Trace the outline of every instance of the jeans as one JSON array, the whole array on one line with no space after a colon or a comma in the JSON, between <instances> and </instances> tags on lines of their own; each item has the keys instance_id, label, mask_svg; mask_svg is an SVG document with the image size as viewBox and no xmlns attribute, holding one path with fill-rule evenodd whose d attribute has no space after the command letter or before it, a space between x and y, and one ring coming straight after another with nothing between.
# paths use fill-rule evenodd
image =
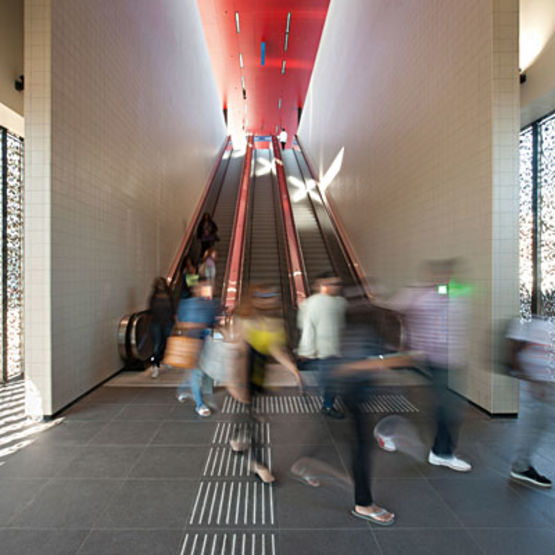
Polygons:
<instances>
[{"instance_id":1,"label":"jeans","mask_svg":"<svg viewBox=\"0 0 555 555\"><path fill-rule=\"evenodd\" d=\"M187 374L178 388L178 394L186 393L190 387L190 389L197 408L205 405L203 397L203 385L205 389L209 386L209 378L199 369L193 369L191 371L190 378Z\"/></svg>"},{"instance_id":2,"label":"jeans","mask_svg":"<svg viewBox=\"0 0 555 555\"><path fill-rule=\"evenodd\" d=\"M520 421L518 431L515 456L512 466L512 470L516 472L525 472L529 467L533 466L531 461L533 453L537 448L541 439L549 425L549 420L548 403L553 402L555 386L547 383L526 381L521 381L521 392L528 396L527 402L522 403L519 418Z\"/></svg>"},{"instance_id":3,"label":"jeans","mask_svg":"<svg viewBox=\"0 0 555 555\"><path fill-rule=\"evenodd\" d=\"M303 370L316 370L318 373L318 379L320 387L323 392L324 399L322 408L326 409L333 408L336 396L337 396L336 385L331 377L334 366L337 364L339 359L336 357L329 357L325 358L305 359L300 365Z\"/></svg>"},{"instance_id":4,"label":"jeans","mask_svg":"<svg viewBox=\"0 0 555 555\"><path fill-rule=\"evenodd\" d=\"M167 338L171 335L173 324L163 323L152 321L150 325L150 330L153 342L153 354L151 358L152 363L156 366L159 366L164 356Z\"/></svg>"},{"instance_id":5,"label":"jeans","mask_svg":"<svg viewBox=\"0 0 555 555\"><path fill-rule=\"evenodd\" d=\"M355 382L346 385L345 391L342 394L342 399L346 407L353 417L353 423L355 435L351 442L351 463L355 489L355 504L361 506L370 506L373 502L370 483L371 479L370 474L370 448L368 434L369 426L362 408L362 405L367 398L367 389L363 384Z\"/></svg>"},{"instance_id":6,"label":"jeans","mask_svg":"<svg viewBox=\"0 0 555 555\"><path fill-rule=\"evenodd\" d=\"M448 369L444 367L429 365L429 369L432 373L433 387L436 405L436 433L434 442L432 447L432 451L435 455L442 456L451 456L456 445L460 424L460 416L459 412L455 406L454 401L448 389Z\"/></svg>"}]
</instances>

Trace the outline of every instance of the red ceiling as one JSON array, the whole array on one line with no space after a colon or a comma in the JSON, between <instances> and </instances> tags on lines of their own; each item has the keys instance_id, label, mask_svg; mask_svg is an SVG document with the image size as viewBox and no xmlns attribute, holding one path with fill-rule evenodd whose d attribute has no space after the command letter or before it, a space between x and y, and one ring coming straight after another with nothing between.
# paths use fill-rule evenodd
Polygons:
<instances>
[{"instance_id":1,"label":"red ceiling","mask_svg":"<svg viewBox=\"0 0 555 555\"><path fill-rule=\"evenodd\" d=\"M286 127L291 140L297 129L297 108L303 106L328 7L330 0L197 0L223 108L228 108L228 127L231 134L237 136L245 131L264 135L274 133L277 125ZM291 12L290 31L287 52L284 51L287 12ZM265 66L261 65L261 41L266 43ZM241 79L244 75L247 100L243 100ZM239 12L240 34L236 32L235 12ZM244 69L240 69L239 52L243 55ZM281 73L283 59L286 63L285 75ZM280 110L278 106L279 98L283 98Z\"/></svg>"}]
</instances>

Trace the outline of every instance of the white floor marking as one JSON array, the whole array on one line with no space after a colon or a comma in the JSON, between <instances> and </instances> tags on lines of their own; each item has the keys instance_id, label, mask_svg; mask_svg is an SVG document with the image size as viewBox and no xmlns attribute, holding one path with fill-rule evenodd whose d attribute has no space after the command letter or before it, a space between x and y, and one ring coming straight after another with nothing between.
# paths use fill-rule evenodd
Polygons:
<instances>
[{"instance_id":1,"label":"white floor marking","mask_svg":"<svg viewBox=\"0 0 555 555\"><path fill-rule=\"evenodd\" d=\"M196 548L197 541L198 539L198 534L195 534L192 547L191 550L191 554L193 554Z\"/></svg>"},{"instance_id":2,"label":"white floor marking","mask_svg":"<svg viewBox=\"0 0 555 555\"><path fill-rule=\"evenodd\" d=\"M221 496L220 501L217 518L217 524L219 525L221 520L221 516L222 512L223 504L225 497L227 482L223 482L222 492Z\"/></svg>"},{"instance_id":3,"label":"white floor marking","mask_svg":"<svg viewBox=\"0 0 555 555\"><path fill-rule=\"evenodd\" d=\"M189 534L186 534L182 548L180 552L180 555L184 555L185 554L185 550L188 542L189 536Z\"/></svg>"},{"instance_id":4,"label":"white floor marking","mask_svg":"<svg viewBox=\"0 0 555 555\"><path fill-rule=\"evenodd\" d=\"M272 536L272 555L274 555L276 554L275 543L275 537L273 533Z\"/></svg>"},{"instance_id":5,"label":"white floor marking","mask_svg":"<svg viewBox=\"0 0 555 555\"><path fill-rule=\"evenodd\" d=\"M215 554L215 550L217 539L217 534L215 534L214 537L212 545L212 548L211 555L213 555Z\"/></svg>"},{"instance_id":6,"label":"white floor marking","mask_svg":"<svg viewBox=\"0 0 555 555\"><path fill-rule=\"evenodd\" d=\"M208 524L211 524L212 520L213 512L215 504L220 483L221 482L216 482L216 483L212 496L212 501L209 514L208 520Z\"/></svg>"},{"instance_id":7,"label":"white floor marking","mask_svg":"<svg viewBox=\"0 0 555 555\"><path fill-rule=\"evenodd\" d=\"M200 485L194 505L192 513L190 518L189 525L193 522L197 507L203 488L205 482L201 482Z\"/></svg>"},{"instance_id":8,"label":"white floor marking","mask_svg":"<svg viewBox=\"0 0 555 555\"><path fill-rule=\"evenodd\" d=\"M206 476L208 467L212 456L213 450L213 448L210 448L210 449L207 460L204 470L203 475Z\"/></svg>"},{"instance_id":9,"label":"white floor marking","mask_svg":"<svg viewBox=\"0 0 555 555\"><path fill-rule=\"evenodd\" d=\"M248 512L249 490L249 482L247 482L246 485L245 491L244 510L244 523L246 526L247 522Z\"/></svg>"},{"instance_id":10,"label":"white floor marking","mask_svg":"<svg viewBox=\"0 0 555 555\"><path fill-rule=\"evenodd\" d=\"M232 502L234 485L234 482L231 482L230 490L228 500L228 504L226 516L226 524L229 524L230 514Z\"/></svg>"},{"instance_id":11,"label":"white floor marking","mask_svg":"<svg viewBox=\"0 0 555 555\"><path fill-rule=\"evenodd\" d=\"M222 555L226 554L225 553L225 549L227 541L227 534L224 534L223 539L221 554Z\"/></svg>"},{"instance_id":12,"label":"white floor marking","mask_svg":"<svg viewBox=\"0 0 555 555\"><path fill-rule=\"evenodd\" d=\"M202 555L204 554L208 538L208 536L209 535L205 534L203 543L202 547L201 554Z\"/></svg>"},{"instance_id":13,"label":"white floor marking","mask_svg":"<svg viewBox=\"0 0 555 555\"><path fill-rule=\"evenodd\" d=\"M206 489L202 507L201 512L199 516L199 524L202 523L203 518L207 502L211 487L211 482L208 482L208 485Z\"/></svg>"},{"instance_id":14,"label":"white floor marking","mask_svg":"<svg viewBox=\"0 0 555 555\"><path fill-rule=\"evenodd\" d=\"M235 524L238 524L239 515L239 511L242 485L240 481L238 485L237 501L236 503Z\"/></svg>"}]
</instances>

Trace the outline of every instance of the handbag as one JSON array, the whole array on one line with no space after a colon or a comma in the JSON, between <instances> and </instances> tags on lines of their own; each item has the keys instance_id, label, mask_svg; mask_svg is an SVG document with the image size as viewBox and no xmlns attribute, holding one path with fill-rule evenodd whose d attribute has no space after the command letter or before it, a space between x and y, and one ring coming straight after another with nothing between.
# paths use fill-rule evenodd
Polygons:
<instances>
[{"instance_id":1,"label":"handbag","mask_svg":"<svg viewBox=\"0 0 555 555\"><path fill-rule=\"evenodd\" d=\"M189 369L198 368L198 363L199 355L202 345L202 340L181 335L171 335L167 340L165 352L164 353L163 364L176 368Z\"/></svg>"}]
</instances>

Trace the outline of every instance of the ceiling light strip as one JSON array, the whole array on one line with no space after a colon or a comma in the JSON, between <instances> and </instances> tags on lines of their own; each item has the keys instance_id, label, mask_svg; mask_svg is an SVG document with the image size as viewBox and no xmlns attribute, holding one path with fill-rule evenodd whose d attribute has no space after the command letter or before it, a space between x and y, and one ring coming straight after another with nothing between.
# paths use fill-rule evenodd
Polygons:
<instances>
[{"instance_id":1,"label":"ceiling light strip","mask_svg":"<svg viewBox=\"0 0 555 555\"><path fill-rule=\"evenodd\" d=\"M278 101L278 109L281 109L282 105L282 98L279 98Z\"/></svg>"},{"instance_id":2,"label":"ceiling light strip","mask_svg":"<svg viewBox=\"0 0 555 555\"><path fill-rule=\"evenodd\" d=\"M239 53L239 60L240 68L243 69L244 67L244 65L242 53Z\"/></svg>"},{"instance_id":3,"label":"ceiling light strip","mask_svg":"<svg viewBox=\"0 0 555 555\"><path fill-rule=\"evenodd\" d=\"M284 60L282 61L282 65L281 74L283 75L285 73L286 65L286 61Z\"/></svg>"},{"instance_id":4,"label":"ceiling light strip","mask_svg":"<svg viewBox=\"0 0 555 555\"><path fill-rule=\"evenodd\" d=\"M240 26L239 17L239 13L237 10L235 13L236 33L240 33Z\"/></svg>"}]
</instances>

